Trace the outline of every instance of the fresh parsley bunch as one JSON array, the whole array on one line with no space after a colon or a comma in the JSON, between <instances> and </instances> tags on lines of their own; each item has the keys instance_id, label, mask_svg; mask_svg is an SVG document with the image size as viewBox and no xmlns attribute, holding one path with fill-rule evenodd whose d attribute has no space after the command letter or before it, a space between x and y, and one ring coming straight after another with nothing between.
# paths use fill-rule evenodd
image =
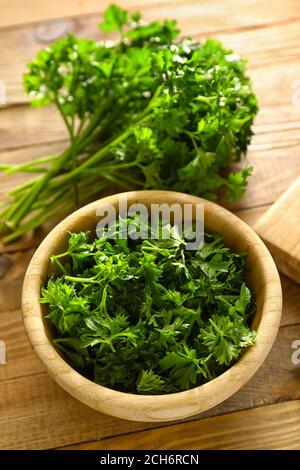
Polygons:
<instances>
[{"instance_id":1,"label":"fresh parsley bunch","mask_svg":"<svg viewBox=\"0 0 300 470\"><path fill-rule=\"evenodd\" d=\"M227 168L234 162L238 162L245 153L252 134L251 127L257 111L257 102L245 70L245 61L215 40L209 39L201 43L187 39L178 39L179 31L174 20L144 24L139 13L131 14L112 4L104 14L104 19L100 26L104 32L116 31L119 35L117 42L82 39L69 35L60 39L47 48L40 51L30 64L24 78L25 88L35 106L55 105L65 124L71 143L62 154L49 156L21 165L2 165L1 169L8 173L21 172L34 173L33 178L10 192L9 198L0 215L0 231L12 230L3 240L8 242L49 220L69 211L114 183L127 190L138 187L156 189L173 189L215 199L220 188L224 188L228 201L232 202L244 193L247 179L251 172L249 167L231 173Z\"/></svg>"},{"instance_id":2,"label":"fresh parsley bunch","mask_svg":"<svg viewBox=\"0 0 300 470\"><path fill-rule=\"evenodd\" d=\"M55 343L64 353L73 366L97 383L124 392L144 394L161 394L182 391L204 383L216 377L237 361L243 350L253 344L256 333L248 328L249 320L255 309L254 298L245 282L245 254L232 253L223 243L219 235L206 234L203 246L196 251L185 250L186 242L174 227L166 226L169 235L168 239L131 240L121 238L117 227L116 238L112 240L106 235L92 241L88 232L70 234L68 251L51 257L58 270L58 276L50 278L41 293L41 302L48 305L48 318L55 327L56 333ZM132 224L132 218L124 222Z\"/></svg>"}]
</instances>

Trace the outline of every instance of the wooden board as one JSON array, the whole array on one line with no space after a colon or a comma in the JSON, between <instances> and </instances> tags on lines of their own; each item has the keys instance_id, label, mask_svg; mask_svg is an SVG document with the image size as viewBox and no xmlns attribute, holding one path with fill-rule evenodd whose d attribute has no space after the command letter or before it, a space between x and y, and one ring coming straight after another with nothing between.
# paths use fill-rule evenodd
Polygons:
<instances>
[{"instance_id":1,"label":"wooden board","mask_svg":"<svg viewBox=\"0 0 300 470\"><path fill-rule=\"evenodd\" d=\"M300 175L289 188L266 212L259 220L255 228L257 232L261 237L269 248L281 272L282 272L300 284Z\"/></svg>"},{"instance_id":2,"label":"wooden board","mask_svg":"<svg viewBox=\"0 0 300 470\"><path fill-rule=\"evenodd\" d=\"M179 424L149 431L137 432L118 437L109 438L104 440L66 447L67 450L78 450L82 449L99 450L125 450L133 448L143 450L168 450L172 449L183 450L250 450L254 448L262 450L300 450L299 436L300 430L300 399L288 403L232 413L185 424ZM281 422L281 433L275 424Z\"/></svg>"},{"instance_id":3,"label":"wooden board","mask_svg":"<svg viewBox=\"0 0 300 470\"><path fill-rule=\"evenodd\" d=\"M124 448L223 448L228 449L257 448L300 449L299 414L300 385L299 366L292 363L293 342L300 337L300 319L299 314L300 286L282 275L284 306L281 327L277 340L264 366L240 392L206 414L176 425L160 427L118 420L93 411L72 398L50 379L33 353L26 338L20 314L20 293L25 270L33 251L48 230L46 226L42 231L6 247L0 246L0 339L5 341L7 346L7 365L0 365L0 417L1 421L0 448L16 448L41 449L76 445L78 449L93 448L103 449ZM183 33L201 38L211 36L219 38L228 46L249 59L249 72L260 101L260 112L256 120L254 137L248 157L255 170L245 197L234 206L235 212L252 226L300 173L300 95L298 86L300 77L300 3L296 0L281 1L231 0L222 3L217 0L149 0L140 3L136 0L123 0L122 5L142 10L146 20L178 17ZM89 0L64 0L45 3L35 0L9 2L3 0L0 21L0 79L6 81L7 107L0 110L0 162L18 163L59 151L64 147L66 134L54 109L30 109L22 90L21 77L26 64L41 47L49 43L43 37L43 31L53 32L57 27L56 19L64 18L57 23L81 37L101 37L97 27L101 11L110 2ZM22 176L4 177L0 173L0 200L6 191L22 180Z\"/></svg>"}]
</instances>

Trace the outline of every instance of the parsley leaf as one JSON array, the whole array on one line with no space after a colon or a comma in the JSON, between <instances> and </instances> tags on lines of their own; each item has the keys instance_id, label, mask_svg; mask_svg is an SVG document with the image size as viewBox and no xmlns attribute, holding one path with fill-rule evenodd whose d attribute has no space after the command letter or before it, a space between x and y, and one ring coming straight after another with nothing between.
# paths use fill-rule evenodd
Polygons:
<instances>
[{"instance_id":1,"label":"parsley leaf","mask_svg":"<svg viewBox=\"0 0 300 470\"><path fill-rule=\"evenodd\" d=\"M70 233L67 251L51 257L56 269L56 277L50 277L41 291L41 302L47 305L48 312L46 318L52 323L55 330L55 342L72 366L99 384L118 390L131 393L152 394L171 393L189 389L213 379L237 361L245 348L252 346L255 340L256 333L249 328L248 321L256 309L253 295L245 281L246 257L245 253L234 253L224 245L220 235L206 233L204 243L197 251L185 250L185 234L180 235L176 226L159 225L156 238L144 239L120 239L124 227L139 223L137 218L120 219L114 228L116 238L111 239L105 231L100 239L92 240L90 232ZM142 220L142 228L151 234L150 227Z\"/></svg>"},{"instance_id":2,"label":"parsley leaf","mask_svg":"<svg viewBox=\"0 0 300 470\"><path fill-rule=\"evenodd\" d=\"M168 389L165 384L163 380L158 375L153 373L153 371L145 371L143 370L137 382L137 392L141 394L161 394L163 390L167 391Z\"/></svg>"},{"instance_id":3,"label":"parsley leaf","mask_svg":"<svg viewBox=\"0 0 300 470\"><path fill-rule=\"evenodd\" d=\"M116 31L121 31L124 25L128 24L128 12L115 4L111 4L104 13L103 17L104 21L99 25L101 29L105 32Z\"/></svg>"}]
</instances>

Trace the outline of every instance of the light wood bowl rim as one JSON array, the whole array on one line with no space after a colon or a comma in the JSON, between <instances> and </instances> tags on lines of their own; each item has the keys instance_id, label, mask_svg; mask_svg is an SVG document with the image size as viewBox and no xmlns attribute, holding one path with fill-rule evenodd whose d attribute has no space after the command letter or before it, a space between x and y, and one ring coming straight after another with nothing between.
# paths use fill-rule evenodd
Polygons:
<instances>
[{"instance_id":1,"label":"light wood bowl rim","mask_svg":"<svg viewBox=\"0 0 300 470\"><path fill-rule=\"evenodd\" d=\"M255 373L265 360L275 340L280 323L282 307L282 297L280 280L276 266L268 250L260 238L247 224L230 212L219 205L198 197L170 191L152 191L134 191L108 196L85 206L68 216L49 233L36 251L28 267L24 280L22 296L22 309L25 328L32 347L52 378L68 392L80 401L97 410L120 418L138 421L152 422L177 420L203 412L228 398L240 389ZM262 280L265 290L263 306L255 345L247 350L238 362L214 380L190 390L172 394L150 396L129 394L112 390L94 383L75 371L57 352L46 335L41 305L39 301L40 288L45 278L43 271L49 262L49 254L60 238L64 235L71 225L81 218L94 214L100 203L116 203L120 195L127 195L128 201L160 203L164 202L197 203L204 204L205 211L218 218L246 238L256 255L255 264L262 272Z\"/></svg>"}]
</instances>

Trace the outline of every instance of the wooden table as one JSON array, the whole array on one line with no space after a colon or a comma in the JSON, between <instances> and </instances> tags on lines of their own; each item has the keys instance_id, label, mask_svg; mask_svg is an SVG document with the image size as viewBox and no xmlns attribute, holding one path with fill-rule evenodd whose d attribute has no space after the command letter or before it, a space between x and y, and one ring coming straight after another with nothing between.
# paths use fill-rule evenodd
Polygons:
<instances>
[{"instance_id":1,"label":"wooden table","mask_svg":"<svg viewBox=\"0 0 300 470\"><path fill-rule=\"evenodd\" d=\"M0 264L0 339L5 341L7 349L7 365L0 365L0 449L37 449L56 448L99 449L300 449L300 367L292 363L292 342L300 337L300 287L283 276L284 306L282 322L277 340L265 364L242 390L225 402L206 413L176 424L164 424L127 422L98 413L76 401L51 380L33 353L24 332L20 309L20 297L22 281L27 264L42 234L38 234L1 249ZM142 9L146 20L176 17L184 34L199 38L210 36L218 38L249 60L249 69L261 106L255 127L255 135L247 157L255 169L245 197L232 209L251 225L278 197L300 172L300 4L298 0L243 0L228 0L224 3L217 0L150 0L146 1L126 0L121 4L134 10ZM0 162L18 162L52 153L65 145L66 135L61 122L54 109L31 109L22 90L21 76L26 64L43 45L60 31L71 31L80 36L98 37L99 5L103 8L110 2L95 0L66 0L43 2L36 0L1 0L0 37L0 80L5 80L7 101L0 113ZM0 175L0 197L21 178L8 178Z\"/></svg>"}]
</instances>

